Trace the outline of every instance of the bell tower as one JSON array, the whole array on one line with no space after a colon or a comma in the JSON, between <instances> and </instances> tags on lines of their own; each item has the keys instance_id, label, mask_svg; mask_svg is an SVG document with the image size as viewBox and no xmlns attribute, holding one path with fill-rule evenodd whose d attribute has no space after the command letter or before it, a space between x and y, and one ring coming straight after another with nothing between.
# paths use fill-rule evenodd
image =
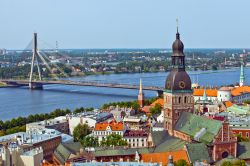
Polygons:
<instances>
[{"instance_id":1,"label":"bell tower","mask_svg":"<svg viewBox=\"0 0 250 166\"><path fill-rule=\"evenodd\" d=\"M164 94L164 126L170 135L174 135L173 131L174 127L182 112L189 112L193 113L194 109L194 105L193 92L191 86L191 80L188 74L186 73L185 68L185 55L183 51L184 49L184 45L180 39L180 35L178 29L178 25L177 28L176 39L173 43L172 48L171 64L172 64L171 70L166 80Z\"/></svg>"}]
</instances>

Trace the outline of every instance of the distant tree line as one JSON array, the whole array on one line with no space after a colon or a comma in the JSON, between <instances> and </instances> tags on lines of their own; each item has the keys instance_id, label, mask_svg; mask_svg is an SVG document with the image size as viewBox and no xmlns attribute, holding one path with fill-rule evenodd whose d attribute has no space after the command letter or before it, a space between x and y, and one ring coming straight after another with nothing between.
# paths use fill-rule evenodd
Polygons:
<instances>
[{"instance_id":1,"label":"distant tree line","mask_svg":"<svg viewBox=\"0 0 250 166\"><path fill-rule=\"evenodd\" d=\"M114 102L103 104L102 109L107 109L112 106L114 107L118 106L122 108L131 108L135 110L138 110L140 107L137 100L133 101L129 101L125 102L124 101L120 102ZM151 104L159 98L156 97L154 98L146 99L144 102L145 105L149 105Z\"/></svg>"}]
</instances>

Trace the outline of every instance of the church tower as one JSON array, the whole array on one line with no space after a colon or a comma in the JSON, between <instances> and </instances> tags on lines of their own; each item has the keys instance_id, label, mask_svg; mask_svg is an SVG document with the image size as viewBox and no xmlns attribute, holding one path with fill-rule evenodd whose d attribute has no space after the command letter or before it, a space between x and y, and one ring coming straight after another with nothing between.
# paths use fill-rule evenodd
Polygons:
<instances>
[{"instance_id":1,"label":"church tower","mask_svg":"<svg viewBox=\"0 0 250 166\"><path fill-rule=\"evenodd\" d=\"M184 46L181 40L180 39L180 35L178 31L178 26L177 28L176 39L173 43L172 46L172 50L173 52L171 58L172 67L170 72L166 80L164 94L164 126L170 135L173 135L173 130L176 123L182 112L188 112L193 113L194 109L194 105L193 92L191 86L191 80L188 74L186 73L185 68L185 56L183 50L184 50Z\"/></svg>"},{"instance_id":2,"label":"church tower","mask_svg":"<svg viewBox=\"0 0 250 166\"><path fill-rule=\"evenodd\" d=\"M144 107L144 95L142 87L142 81L140 78L140 85L138 97L138 103L142 109L143 105Z\"/></svg>"},{"instance_id":3,"label":"church tower","mask_svg":"<svg viewBox=\"0 0 250 166\"><path fill-rule=\"evenodd\" d=\"M240 81L239 85L242 86L244 86L245 79L244 70L244 66L243 68L244 63L243 60L243 56L241 57L241 61L240 74Z\"/></svg>"}]
</instances>

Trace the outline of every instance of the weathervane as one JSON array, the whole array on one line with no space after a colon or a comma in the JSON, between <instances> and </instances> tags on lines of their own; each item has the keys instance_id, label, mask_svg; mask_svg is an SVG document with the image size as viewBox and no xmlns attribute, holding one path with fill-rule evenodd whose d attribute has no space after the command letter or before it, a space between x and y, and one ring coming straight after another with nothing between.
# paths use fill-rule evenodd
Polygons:
<instances>
[{"instance_id":1,"label":"weathervane","mask_svg":"<svg viewBox=\"0 0 250 166\"><path fill-rule=\"evenodd\" d=\"M176 18L176 20L177 32L178 34L178 29L179 25L178 18Z\"/></svg>"}]
</instances>

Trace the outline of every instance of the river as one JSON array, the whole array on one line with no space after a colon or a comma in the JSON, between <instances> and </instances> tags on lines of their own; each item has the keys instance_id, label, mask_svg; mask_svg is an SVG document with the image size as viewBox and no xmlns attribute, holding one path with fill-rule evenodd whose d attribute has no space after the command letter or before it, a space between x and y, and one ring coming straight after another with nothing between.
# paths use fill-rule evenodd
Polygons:
<instances>
[{"instance_id":1,"label":"river","mask_svg":"<svg viewBox=\"0 0 250 166\"><path fill-rule=\"evenodd\" d=\"M138 92L137 90L116 89L106 88L84 87L57 85L46 85L43 90L30 90L26 88L0 88L0 119L5 120L20 116L28 116L29 114L44 113L50 112L57 108L65 109L66 108L73 109L79 107L93 107L98 108L105 103L119 101L127 101L136 100ZM121 74L99 75L94 75L77 78L71 78L71 80L94 81L128 84L139 84L139 79L142 78L143 85L150 86L164 86L166 77L168 73L137 73L135 74ZM217 86L233 84L239 81L240 68L234 70L210 72L206 71L204 72L188 72L192 81L200 85ZM156 96L156 92L145 91L145 95L147 98ZM250 82L250 77L247 76L250 74L250 69L245 69L246 83Z\"/></svg>"}]
</instances>

